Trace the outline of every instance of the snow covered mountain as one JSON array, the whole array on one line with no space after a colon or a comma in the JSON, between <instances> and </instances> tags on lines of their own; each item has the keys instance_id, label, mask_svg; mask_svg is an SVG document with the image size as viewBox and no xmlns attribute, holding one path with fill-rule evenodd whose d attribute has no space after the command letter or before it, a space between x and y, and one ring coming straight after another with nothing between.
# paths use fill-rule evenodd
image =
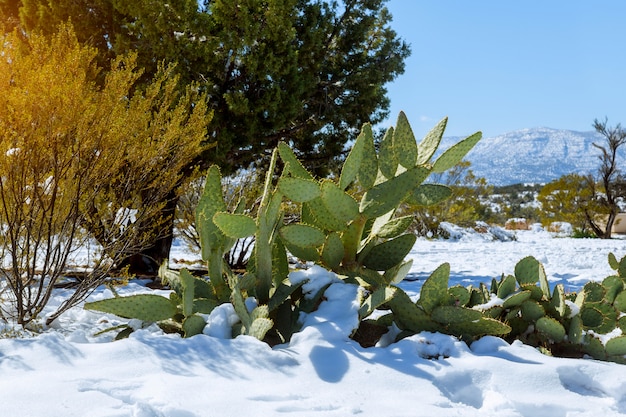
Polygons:
<instances>
[{"instance_id":1,"label":"snow covered mountain","mask_svg":"<svg viewBox=\"0 0 626 417\"><path fill-rule=\"evenodd\" d=\"M466 157L472 164L471 168L478 176L486 178L491 185L508 185L518 183L547 183L567 173L596 174L600 163L598 158L600 151L591 144L595 142L604 145L606 140L595 132L580 132L547 128L543 127L519 130L493 137L484 137ZM442 149L446 148L462 139L458 137L447 137L442 142ZM626 161L626 150L622 149L618 159L622 166Z\"/></svg>"}]
</instances>

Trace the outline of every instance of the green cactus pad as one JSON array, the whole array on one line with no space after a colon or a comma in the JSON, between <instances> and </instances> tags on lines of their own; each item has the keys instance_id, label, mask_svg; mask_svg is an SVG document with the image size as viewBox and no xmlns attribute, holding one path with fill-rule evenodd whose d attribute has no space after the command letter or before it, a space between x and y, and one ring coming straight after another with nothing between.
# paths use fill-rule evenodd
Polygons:
<instances>
[{"instance_id":1,"label":"green cactus pad","mask_svg":"<svg viewBox=\"0 0 626 417\"><path fill-rule=\"evenodd\" d=\"M429 175L430 171L424 167L417 167L408 170L393 178L377 185L365 193L361 201L360 208L360 212L371 218L381 216L398 207L401 202L405 200L412 189L420 184Z\"/></svg>"},{"instance_id":2,"label":"green cactus pad","mask_svg":"<svg viewBox=\"0 0 626 417\"><path fill-rule=\"evenodd\" d=\"M378 175L378 159L375 148L372 130L370 125L366 124L362 130L361 133L365 135L364 139L363 158L358 174L358 179L362 187L367 190L373 187Z\"/></svg>"},{"instance_id":3,"label":"green cactus pad","mask_svg":"<svg viewBox=\"0 0 626 417\"><path fill-rule=\"evenodd\" d=\"M583 291L585 295L584 302L599 302L603 300L606 293L606 291L602 285L596 282L587 282L583 288Z\"/></svg>"},{"instance_id":4,"label":"green cactus pad","mask_svg":"<svg viewBox=\"0 0 626 417\"><path fill-rule=\"evenodd\" d=\"M201 278L194 277L194 290L195 298L215 299L215 296L209 282Z\"/></svg>"},{"instance_id":5,"label":"green cactus pad","mask_svg":"<svg viewBox=\"0 0 626 417\"><path fill-rule=\"evenodd\" d=\"M545 315L545 311L543 307L537 302L533 300L525 300L520 306L520 310L522 314L522 318L528 322L534 322Z\"/></svg>"},{"instance_id":6,"label":"green cactus pad","mask_svg":"<svg viewBox=\"0 0 626 417\"><path fill-rule=\"evenodd\" d=\"M515 276L509 275L503 278L497 289L497 296L502 299L504 299L516 291L516 281Z\"/></svg>"},{"instance_id":7,"label":"green cactus pad","mask_svg":"<svg viewBox=\"0 0 626 417\"><path fill-rule=\"evenodd\" d=\"M530 291L531 293L531 299L535 300L536 301L540 301L544 298L544 294L541 288L537 286L534 284L527 284L525 285L520 285L520 290L525 291Z\"/></svg>"},{"instance_id":8,"label":"green cactus pad","mask_svg":"<svg viewBox=\"0 0 626 417\"><path fill-rule=\"evenodd\" d=\"M587 335L584 341L583 347L583 351L595 359L602 360L606 360L607 356L604 346L601 341L597 338L592 336Z\"/></svg>"},{"instance_id":9,"label":"green cactus pad","mask_svg":"<svg viewBox=\"0 0 626 417\"><path fill-rule=\"evenodd\" d=\"M182 312L185 317L192 315L193 311L195 294L195 279L188 270L184 269L180 271L180 276L182 287L182 295L181 299L182 303Z\"/></svg>"},{"instance_id":10,"label":"green cactus pad","mask_svg":"<svg viewBox=\"0 0 626 417\"><path fill-rule=\"evenodd\" d=\"M517 263L515 267L515 276L520 286L529 284L536 285L539 280L539 270L540 264L533 256L529 256L524 258Z\"/></svg>"},{"instance_id":11,"label":"green cactus pad","mask_svg":"<svg viewBox=\"0 0 626 417\"><path fill-rule=\"evenodd\" d=\"M193 302L193 313L197 313L208 314L218 305L217 301L213 299L201 298L196 298Z\"/></svg>"},{"instance_id":12,"label":"green cactus pad","mask_svg":"<svg viewBox=\"0 0 626 417\"><path fill-rule=\"evenodd\" d=\"M450 270L450 263L444 263L436 269L424 283L420 292L420 297L418 302L424 309L426 313L431 314L434 308L440 305L444 305L448 300L448 285Z\"/></svg>"},{"instance_id":13,"label":"green cactus pad","mask_svg":"<svg viewBox=\"0 0 626 417\"><path fill-rule=\"evenodd\" d=\"M346 223L338 219L331 210L328 209L320 197L306 203L303 203L302 210L302 222L308 224L313 225L325 230L336 231L341 231L345 230L347 226Z\"/></svg>"},{"instance_id":14,"label":"green cactus pad","mask_svg":"<svg viewBox=\"0 0 626 417\"><path fill-rule=\"evenodd\" d=\"M601 334L610 333L617 325L617 311L613 306L599 302L590 302L584 304L579 313L585 327Z\"/></svg>"},{"instance_id":15,"label":"green cactus pad","mask_svg":"<svg viewBox=\"0 0 626 417\"><path fill-rule=\"evenodd\" d=\"M417 187L412 191L411 191L407 200L411 204L425 207L438 204L450 198L452 191L449 187L441 184L422 184Z\"/></svg>"},{"instance_id":16,"label":"green cactus pad","mask_svg":"<svg viewBox=\"0 0 626 417\"><path fill-rule=\"evenodd\" d=\"M200 241L202 260L209 261L211 252L217 248L225 245L225 237L213 222L213 216L216 212L226 210L226 205L223 199L221 181L221 175L218 167L214 165L209 168L206 178L203 193L198 203L196 210L196 225Z\"/></svg>"},{"instance_id":17,"label":"green cactus pad","mask_svg":"<svg viewBox=\"0 0 626 417\"><path fill-rule=\"evenodd\" d=\"M618 321L617 322L617 328L618 326L621 330L623 332L621 333L626 335L626 315L619 317Z\"/></svg>"},{"instance_id":18,"label":"green cactus pad","mask_svg":"<svg viewBox=\"0 0 626 417\"><path fill-rule=\"evenodd\" d=\"M287 247L294 246L305 248L310 248L321 247L325 241L325 235L321 230L313 226L295 223L280 228L279 232L282 240Z\"/></svg>"},{"instance_id":19,"label":"green cactus pad","mask_svg":"<svg viewBox=\"0 0 626 417\"><path fill-rule=\"evenodd\" d=\"M470 290L460 285L458 285L448 288L449 300L450 305L459 306L463 307L468 305L470 302Z\"/></svg>"},{"instance_id":20,"label":"green cactus pad","mask_svg":"<svg viewBox=\"0 0 626 417\"><path fill-rule=\"evenodd\" d=\"M364 258L361 263L368 268L380 271L384 271L402 262L414 245L416 240L416 236L412 234L406 234L384 242L378 245L374 246Z\"/></svg>"},{"instance_id":21,"label":"green cactus pad","mask_svg":"<svg viewBox=\"0 0 626 417\"><path fill-rule=\"evenodd\" d=\"M626 291L622 291L616 296L613 302L613 306L619 311L623 313L626 313Z\"/></svg>"},{"instance_id":22,"label":"green cactus pad","mask_svg":"<svg viewBox=\"0 0 626 417\"><path fill-rule=\"evenodd\" d=\"M421 165L427 163L434 154L438 148L444 133L447 123L448 119L449 118L445 117L430 131L418 145L418 152L417 165Z\"/></svg>"},{"instance_id":23,"label":"green cactus pad","mask_svg":"<svg viewBox=\"0 0 626 417\"><path fill-rule=\"evenodd\" d=\"M150 294L139 294L126 297L119 297L85 303L84 308L88 310L95 310L116 315L120 317L137 319L148 322L155 322L167 319L173 317L177 311L177 306L167 298L158 295Z\"/></svg>"},{"instance_id":24,"label":"green cactus pad","mask_svg":"<svg viewBox=\"0 0 626 417\"><path fill-rule=\"evenodd\" d=\"M521 319L521 305L520 305L509 308L508 310L503 310L507 313L504 316L504 322L509 322L509 321L517 319Z\"/></svg>"},{"instance_id":25,"label":"green cactus pad","mask_svg":"<svg viewBox=\"0 0 626 417\"><path fill-rule=\"evenodd\" d=\"M273 321L268 318L256 318L252 323L249 329L246 329L246 334L253 337L257 338L259 340L263 340L265 337L268 331L272 329L273 325Z\"/></svg>"},{"instance_id":26,"label":"green cactus pad","mask_svg":"<svg viewBox=\"0 0 626 417\"><path fill-rule=\"evenodd\" d=\"M450 306L438 306L433 309L431 316L431 319L442 324L456 324L464 322L480 320L483 316L482 312L462 307Z\"/></svg>"},{"instance_id":27,"label":"green cactus pad","mask_svg":"<svg viewBox=\"0 0 626 417\"><path fill-rule=\"evenodd\" d=\"M619 262L615 256L611 251L608 255L608 262L610 266L612 269L617 271L619 268Z\"/></svg>"},{"instance_id":28,"label":"green cactus pad","mask_svg":"<svg viewBox=\"0 0 626 417\"><path fill-rule=\"evenodd\" d=\"M273 311L286 301L288 300L291 295L303 285L309 281L307 280L303 280L296 284L292 284L288 279L284 279L275 289L271 296L267 307L269 311Z\"/></svg>"},{"instance_id":29,"label":"green cactus pad","mask_svg":"<svg viewBox=\"0 0 626 417\"><path fill-rule=\"evenodd\" d=\"M574 344L578 344L582 343L583 337L583 323L580 315L576 315L571 319L568 332L568 341Z\"/></svg>"},{"instance_id":30,"label":"green cactus pad","mask_svg":"<svg viewBox=\"0 0 626 417\"><path fill-rule=\"evenodd\" d=\"M560 285L555 286L553 294L550 301L550 307L556 314L560 318L564 318L568 316L569 310L565 301L565 294L563 284L558 284Z\"/></svg>"},{"instance_id":31,"label":"green cactus pad","mask_svg":"<svg viewBox=\"0 0 626 417\"><path fill-rule=\"evenodd\" d=\"M624 281L618 276L609 276L602 281L602 285L605 290L604 300L609 304L613 303L617 295L624 290Z\"/></svg>"},{"instance_id":32,"label":"green cactus pad","mask_svg":"<svg viewBox=\"0 0 626 417\"><path fill-rule=\"evenodd\" d=\"M622 257L619 263L618 272L618 274L621 278L626 279L626 256Z\"/></svg>"},{"instance_id":33,"label":"green cactus pad","mask_svg":"<svg viewBox=\"0 0 626 417\"><path fill-rule=\"evenodd\" d=\"M603 320L603 316L601 311L593 306L585 305L579 313L585 327L592 328L598 327L602 324Z\"/></svg>"},{"instance_id":34,"label":"green cactus pad","mask_svg":"<svg viewBox=\"0 0 626 417\"><path fill-rule=\"evenodd\" d=\"M318 262L321 258L319 251L313 247L301 247L299 246L286 244L285 245L291 254L292 255L297 258L304 261L314 262Z\"/></svg>"},{"instance_id":35,"label":"green cactus pad","mask_svg":"<svg viewBox=\"0 0 626 417\"><path fill-rule=\"evenodd\" d=\"M364 131L369 130L369 136L371 136L371 125L365 124L362 129L344 162L341 172L339 182L339 186L341 190L347 189L350 184L356 179L364 159L364 156L368 134Z\"/></svg>"},{"instance_id":36,"label":"green cactus pad","mask_svg":"<svg viewBox=\"0 0 626 417\"><path fill-rule=\"evenodd\" d=\"M505 299L503 303L503 308L507 309L519 306L531 297L532 293L529 291L524 290L517 293L513 294Z\"/></svg>"},{"instance_id":37,"label":"green cactus pad","mask_svg":"<svg viewBox=\"0 0 626 417\"><path fill-rule=\"evenodd\" d=\"M485 303L489 300L489 296L485 297L485 293L479 288L471 288L470 293L470 297L469 306L473 306L480 305ZM485 285L483 284L481 283L481 285Z\"/></svg>"},{"instance_id":38,"label":"green cactus pad","mask_svg":"<svg viewBox=\"0 0 626 417\"><path fill-rule=\"evenodd\" d=\"M616 355L622 356L626 355L626 336L621 336L610 339L606 342L605 346L605 350L607 354L611 356Z\"/></svg>"},{"instance_id":39,"label":"green cactus pad","mask_svg":"<svg viewBox=\"0 0 626 417\"><path fill-rule=\"evenodd\" d=\"M182 327L183 332L185 337L189 337L200 334L202 333L206 325L206 321L201 316L197 315L192 315L187 317L183 320Z\"/></svg>"},{"instance_id":40,"label":"green cactus pad","mask_svg":"<svg viewBox=\"0 0 626 417\"><path fill-rule=\"evenodd\" d=\"M463 339L470 340L474 340L482 336L488 335L501 336L509 334L512 331L510 326L495 319L482 317L478 320L452 324L449 328L451 334L455 334L461 335Z\"/></svg>"},{"instance_id":41,"label":"green cactus pad","mask_svg":"<svg viewBox=\"0 0 626 417\"><path fill-rule=\"evenodd\" d=\"M493 306L483 311L484 316L487 317L496 319L496 318L500 317L504 310L501 306Z\"/></svg>"},{"instance_id":42,"label":"green cactus pad","mask_svg":"<svg viewBox=\"0 0 626 417\"><path fill-rule=\"evenodd\" d=\"M321 183L321 198L328 211L333 213L338 222L347 223L351 221L357 217L359 213L359 206L352 196L348 195L337 186L334 182L328 180Z\"/></svg>"},{"instance_id":43,"label":"green cactus pad","mask_svg":"<svg viewBox=\"0 0 626 417\"><path fill-rule=\"evenodd\" d=\"M397 171L398 163L393 150L393 137L394 131L393 127L389 127L380 143L378 160L379 162L379 170L387 179L394 178Z\"/></svg>"},{"instance_id":44,"label":"green cactus pad","mask_svg":"<svg viewBox=\"0 0 626 417\"><path fill-rule=\"evenodd\" d=\"M281 177L278 183L278 187L281 193L285 195L290 200L301 203L313 200L321 195L319 184L313 180L296 177Z\"/></svg>"},{"instance_id":45,"label":"green cactus pad","mask_svg":"<svg viewBox=\"0 0 626 417\"><path fill-rule=\"evenodd\" d=\"M393 152L398 163L408 169L413 167L416 165L418 154L418 149L416 140L405 113L401 111L399 114L393 136Z\"/></svg>"},{"instance_id":46,"label":"green cactus pad","mask_svg":"<svg viewBox=\"0 0 626 417\"><path fill-rule=\"evenodd\" d=\"M331 269L335 269L340 265L344 255L344 247L341 238L338 233L332 231L326 238L322 251L321 258L324 263Z\"/></svg>"},{"instance_id":47,"label":"green cactus pad","mask_svg":"<svg viewBox=\"0 0 626 417\"><path fill-rule=\"evenodd\" d=\"M403 330L409 330L415 333L423 331L437 331L441 328L436 322L432 321L428 315L417 305L411 301L407 294L403 291L399 290L393 298L388 303L393 313L394 321L399 328Z\"/></svg>"},{"instance_id":48,"label":"green cactus pad","mask_svg":"<svg viewBox=\"0 0 626 417\"><path fill-rule=\"evenodd\" d=\"M414 216L405 216L392 219L382 224L378 225L377 223L380 218L377 218L372 229L372 235L376 236L383 239L389 239L394 238L400 235L405 232L414 220Z\"/></svg>"},{"instance_id":49,"label":"green cactus pad","mask_svg":"<svg viewBox=\"0 0 626 417\"><path fill-rule=\"evenodd\" d=\"M294 177L312 180L313 177L306 169L298 159L292 149L288 145L281 141L278 146L278 152L281 158L285 164L289 164L289 173Z\"/></svg>"},{"instance_id":50,"label":"green cactus pad","mask_svg":"<svg viewBox=\"0 0 626 417\"><path fill-rule=\"evenodd\" d=\"M380 287L366 297L359 310L359 316L361 320L371 315L378 307L391 301L398 291L401 291L396 287Z\"/></svg>"},{"instance_id":51,"label":"green cactus pad","mask_svg":"<svg viewBox=\"0 0 626 417\"><path fill-rule=\"evenodd\" d=\"M399 264L385 271L383 277L386 285L399 284L409 273L413 263L412 259L411 259Z\"/></svg>"},{"instance_id":52,"label":"green cactus pad","mask_svg":"<svg viewBox=\"0 0 626 417\"><path fill-rule=\"evenodd\" d=\"M549 317L542 317L537 320L535 326L536 330L551 340L558 343L564 340L566 332L562 324L553 318Z\"/></svg>"},{"instance_id":53,"label":"green cactus pad","mask_svg":"<svg viewBox=\"0 0 626 417\"><path fill-rule=\"evenodd\" d=\"M227 236L234 238L244 238L255 235L256 230L256 223L254 219L249 216L241 214L234 214L226 212L217 212L213 217L213 221L221 231L223 233Z\"/></svg>"},{"instance_id":54,"label":"green cactus pad","mask_svg":"<svg viewBox=\"0 0 626 417\"><path fill-rule=\"evenodd\" d=\"M477 132L454 145L443 153L435 162L432 167L433 172L440 173L444 172L458 164L465 156L476 144L482 137L482 132Z\"/></svg>"}]
</instances>

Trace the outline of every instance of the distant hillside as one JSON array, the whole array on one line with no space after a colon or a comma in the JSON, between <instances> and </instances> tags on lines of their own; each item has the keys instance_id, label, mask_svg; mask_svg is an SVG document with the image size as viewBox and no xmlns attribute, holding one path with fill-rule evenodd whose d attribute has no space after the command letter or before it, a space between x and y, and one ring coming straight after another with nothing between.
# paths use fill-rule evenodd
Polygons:
<instances>
[{"instance_id":1,"label":"distant hillside","mask_svg":"<svg viewBox=\"0 0 626 417\"><path fill-rule=\"evenodd\" d=\"M466 157L472 164L472 169L478 176L485 177L492 185L508 185L518 183L547 183L567 173L596 173L599 166L599 150L592 146L593 141L604 145L604 138L595 132L581 132L543 128L533 128L520 130L489 138L483 138ZM455 137L448 137L443 140L442 146L444 149L463 138ZM619 160L622 165L626 162L626 149L622 149Z\"/></svg>"}]
</instances>

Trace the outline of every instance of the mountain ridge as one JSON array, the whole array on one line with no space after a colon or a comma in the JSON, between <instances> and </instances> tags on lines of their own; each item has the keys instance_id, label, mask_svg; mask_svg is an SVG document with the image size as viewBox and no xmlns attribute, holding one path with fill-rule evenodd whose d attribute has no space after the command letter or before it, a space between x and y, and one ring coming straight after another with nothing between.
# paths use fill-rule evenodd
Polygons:
<instances>
[{"instance_id":1,"label":"mountain ridge","mask_svg":"<svg viewBox=\"0 0 626 417\"><path fill-rule=\"evenodd\" d=\"M600 165L600 152L592 143L605 144L606 138L594 131L584 132L544 127L536 127L517 130L496 136L483 138L465 158L472 163L471 169L479 177L485 177L490 184L499 186L520 183L547 183L569 173L587 174L591 173L596 174ZM462 137L443 137L441 147L445 149L464 138ZM620 149L618 156L618 164L622 165L626 164L626 149Z\"/></svg>"}]
</instances>

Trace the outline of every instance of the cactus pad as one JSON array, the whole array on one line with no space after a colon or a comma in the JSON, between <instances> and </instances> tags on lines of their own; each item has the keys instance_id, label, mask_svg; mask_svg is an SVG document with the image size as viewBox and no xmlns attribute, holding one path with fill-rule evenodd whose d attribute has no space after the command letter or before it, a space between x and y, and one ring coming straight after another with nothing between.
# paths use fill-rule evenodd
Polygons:
<instances>
[{"instance_id":1,"label":"cactus pad","mask_svg":"<svg viewBox=\"0 0 626 417\"><path fill-rule=\"evenodd\" d=\"M425 136L418 146L418 152L417 165L421 165L427 163L434 154L438 148L442 138L448 121L447 117L445 117Z\"/></svg>"},{"instance_id":2,"label":"cactus pad","mask_svg":"<svg viewBox=\"0 0 626 417\"><path fill-rule=\"evenodd\" d=\"M359 213L359 206L352 196L348 195L337 186L334 182L328 180L321 183L321 198L328 211L333 213L338 222L347 223L353 220Z\"/></svg>"},{"instance_id":3,"label":"cactus pad","mask_svg":"<svg viewBox=\"0 0 626 417\"><path fill-rule=\"evenodd\" d=\"M410 194L408 198L409 203L421 206L430 206L438 204L446 200L451 196L452 192L450 188L444 185L438 184L422 184L414 189Z\"/></svg>"},{"instance_id":4,"label":"cactus pad","mask_svg":"<svg viewBox=\"0 0 626 417\"><path fill-rule=\"evenodd\" d=\"M167 298L158 295L150 294L138 294L133 296L112 298L88 303L85 303L84 308L88 310L95 310L116 315L120 317L137 319L148 322L155 322L167 319L173 317L177 311L176 305Z\"/></svg>"},{"instance_id":5,"label":"cactus pad","mask_svg":"<svg viewBox=\"0 0 626 417\"><path fill-rule=\"evenodd\" d=\"M440 305L444 305L449 300L448 289L448 285L450 270L450 263L444 263L436 269L424 283L420 292L420 297L418 303L423 307L426 312L430 314L434 308Z\"/></svg>"},{"instance_id":6,"label":"cactus pad","mask_svg":"<svg viewBox=\"0 0 626 417\"><path fill-rule=\"evenodd\" d=\"M610 339L606 342L605 346L605 350L608 355L613 356L613 355L618 356L616 355L622 356L626 355L626 336L621 336Z\"/></svg>"},{"instance_id":7,"label":"cactus pad","mask_svg":"<svg viewBox=\"0 0 626 417\"><path fill-rule=\"evenodd\" d=\"M362 261L363 265L373 270L384 271L402 262L414 245L416 240L416 236L412 234L406 234L384 242L373 247Z\"/></svg>"},{"instance_id":8,"label":"cactus pad","mask_svg":"<svg viewBox=\"0 0 626 417\"><path fill-rule=\"evenodd\" d=\"M453 167L461 161L465 156L478 142L482 137L482 132L478 132L457 143L443 153L435 162L433 165L433 172L441 173Z\"/></svg>"},{"instance_id":9,"label":"cactus pad","mask_svg":"<svg viewBox=\"0 0 626 417\"><path fill-rule=\"evenodd\" d=\"M418 150L416 140L405 113L401 111L399 114L393 136L393 150L395 158L398 162L401 165L408 169L413 167L417 164Z\"/></svg>"},{"instance_id":10,"label":"cactus pad","mask_svg":"<svg viewBox=\"0 0 626 417\"><path fill-rule=\"evenodd\" d=\"M278 183L278 187L281 193L285 195L289 199L295 202L306 202L315 199L321 195L319 184L315 181L309 179L305 179L297 177L281 177Z\"/></svg>"},{"instance_id":11,"label":"cactus pad","mask_svg":"<svg viewBox=\"0 0 626 417\"><path fill-rule=\"evenodd\" d=\"M562 324L556 320L550 317L542 317L537 320L535 326L537 331L544 335L549 339L554 342L558 343L564 340L566 332Z\"/></svg>"}]
</instances>

